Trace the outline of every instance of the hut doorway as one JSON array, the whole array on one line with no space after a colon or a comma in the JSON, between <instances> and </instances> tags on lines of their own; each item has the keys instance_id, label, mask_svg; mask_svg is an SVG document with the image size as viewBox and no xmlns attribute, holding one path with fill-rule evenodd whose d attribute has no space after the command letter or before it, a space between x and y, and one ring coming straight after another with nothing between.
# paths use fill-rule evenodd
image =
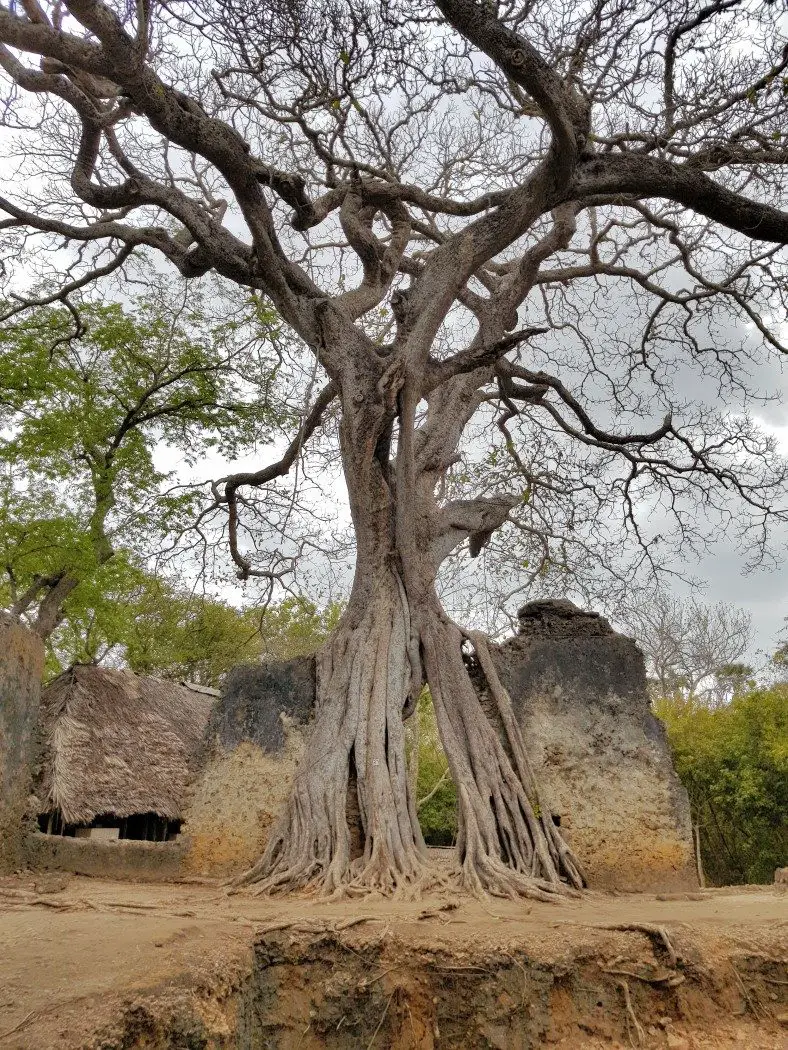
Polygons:
<instances>
[{"instance_id":1,"label":"hut doorway","mask_svg":"<svg viewBox=\"0 0 788 1050\"><path fill-rule=\"evenodd\" d=\"M163 842L175 840L180 832L181 820L168 820L153 812L134 814L124 818L119 818L112 814L100 814L90 824L84 825L66 824L59 810L42 813L38 818L39 830L44 834L69 837L86 838L107 841L125 839L141 841Z\"/></svg>"}]
</instances>

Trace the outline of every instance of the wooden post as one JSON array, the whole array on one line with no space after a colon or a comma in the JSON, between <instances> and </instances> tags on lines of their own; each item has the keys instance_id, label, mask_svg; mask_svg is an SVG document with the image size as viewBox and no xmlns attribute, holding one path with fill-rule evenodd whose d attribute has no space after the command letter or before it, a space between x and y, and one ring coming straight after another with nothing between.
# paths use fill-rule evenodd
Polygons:
<instances>
[{"instance_id":1,"label":"wooden post","mask_svg":"<svg viewBox=\"0 0 788 1050\"><path fill-rule=\"evenodd\" d=\"M699 823L693 823L693 833L695 848L696 864L699 883L701 890L706 888L700 848L700 844Z\"/></svg>"}]
</instances>

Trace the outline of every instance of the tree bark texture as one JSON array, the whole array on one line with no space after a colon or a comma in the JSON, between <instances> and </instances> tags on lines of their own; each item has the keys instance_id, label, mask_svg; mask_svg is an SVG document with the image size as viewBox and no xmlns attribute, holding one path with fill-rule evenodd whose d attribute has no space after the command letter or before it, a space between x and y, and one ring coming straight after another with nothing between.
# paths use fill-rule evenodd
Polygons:
<instances>
[{"instance_id":1,"label":"tree bark texture","mask_svg":"<svg viewBox=\"0 0 788 1050\"><path fill-rule=\"evenodd\" d=\"M340 625L319 654L315 722L288 801L273 830L263 858L237 881L267 891L315 885L328 894L374 890L386 893L416 892L428 877L427 852L419 826L413 784L407 770L404 719L411 714L424 681L429 685L459 804L458 874L461 884L471 892L545 899L583 887L581 868L555 826L534 777L522 736L482 636L463 632L445 615L433 586L440 562L449 550L481 525L498 524L510 505L505 499L452 508L438 507L434 496L436 451L418 464L414 400L405 381L388 394L344 397L341 442L357 544L357 564L350 602ZM461 648L467 639L474 645L507 734L504 743L485 714L468 672ZM353 859L346 813L348 791L354 775L365 841L363 855ZM454 439L443 434L442 458L454 452ZM398 448L392 457L389 449L395 428ZM419 433L423 453L427 433Z\"/></svg>"}]
</instances>

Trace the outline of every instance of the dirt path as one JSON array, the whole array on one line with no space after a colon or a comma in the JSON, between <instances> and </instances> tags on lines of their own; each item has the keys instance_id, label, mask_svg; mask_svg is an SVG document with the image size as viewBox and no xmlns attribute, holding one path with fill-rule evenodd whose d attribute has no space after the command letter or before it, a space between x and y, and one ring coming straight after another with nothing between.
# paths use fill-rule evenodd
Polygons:
<instances>
[{"instance_id":1,"label":"dirt path","mask_svg":"<svg viewBox=\"0 0 788 1050\"><path fill-rule=\"evenodd\" d=\"M643 1017L651 1008L644 995L655 987L668 987L673 963L658 934L610 927L664 927L689 961L679 980L691 972L721 993L714 1002L731 1000L724 1017L716 1006L699 1028L696 1019L707 1015L688 997L690 1019L643 1025L643 1045L681 1050L735 1046L741 1050L775 1050L788 1046L787 1023L785 958L788 953L788 895L765 887L672 896L592 894L557 906L435 897L415 902L372 900L326 904L304 898L279 900L225 894L220 886L116 883L76 877L32 877L0 880L0 1050L65 1050L94 1044L94 1033L139 1009L154 1010L150 1003L200 1003L195 1008L216 1041L193 1046L257 1046L234 1041L238 994L253 968L253 944L271 941L281 947L274 967L298 967L288 953L323 934L346 939L348 960L374 948L376 960L389 959L393 971L423 966L426 982L439 956L453 973L491 972L492 960L511 959L535 974L573 966L578 974L590 963L613 973L612 988L625 981ZM559 1017L550 1030L556 1047L617 1046L615 1025L577 1023L575 1002L569 1032L563 1034ZM782 976L759 976L760 984L747 986L747 968L755 958L774 963ZM461 1046L426 1028L417 1038L415 1028L410 1046ZM468 1045L514 1047L509 1036L474 1034ZM326 959L319 951L302 959L302 968L322 973ZM620 1011L626 1013L632 1045L640 1038L621 991ZM381 1028L376 1045L406 1048ZM298 1003L289 1005L294 1018L281 1021L282 1031L297 1024ZM123 1046L193 1045L174 1042L126 1042ZM302 1047L341 1045L307 1037ZM731 962L736 957L744 959L742 976ZM258 1045L291 1046L284 1034L278 1042ZM334 962L325 973L337 974Z\"/></svg>"}]
</instances>

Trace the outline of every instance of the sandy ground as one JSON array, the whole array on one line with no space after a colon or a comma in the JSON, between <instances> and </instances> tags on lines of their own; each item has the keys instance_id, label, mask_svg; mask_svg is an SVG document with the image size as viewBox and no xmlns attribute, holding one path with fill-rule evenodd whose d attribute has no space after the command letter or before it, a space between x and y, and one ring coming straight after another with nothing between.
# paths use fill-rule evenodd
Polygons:
<instances>
[{"instance_id":1,"label":"sandy ground","mask_svg":"<svg viewBox=\"0 0 788 1050\"><path fill-rule=\"evenodd\" d=\"M526 947L531 958L551 960L581 946L602 929L625 924L654 924L700 944L710 957L736 946L777 959L788 955L788 894L766 887L708 891L694 894L615 896L589 893L581 900L554 905L463 899L450 911L436 911L446 897L411 902L370 899L329 904L305 898L270 899L241 894L228 896L219 884L130 884L54 874L0 879L0 1050L60 1050L85 1045L96 1030L127 1004L164 987L213 984L248 970L254 938L279 923L342 925L364 916L356 930L371 930L412 947L445 948L461 958ZM744 1018L726 1027L725 1042L709 1042L701 1033L684 1043L685 1049L721 1046L788 1048L788 1027L760 1036Z\"/></svg>"}]
</instances>

